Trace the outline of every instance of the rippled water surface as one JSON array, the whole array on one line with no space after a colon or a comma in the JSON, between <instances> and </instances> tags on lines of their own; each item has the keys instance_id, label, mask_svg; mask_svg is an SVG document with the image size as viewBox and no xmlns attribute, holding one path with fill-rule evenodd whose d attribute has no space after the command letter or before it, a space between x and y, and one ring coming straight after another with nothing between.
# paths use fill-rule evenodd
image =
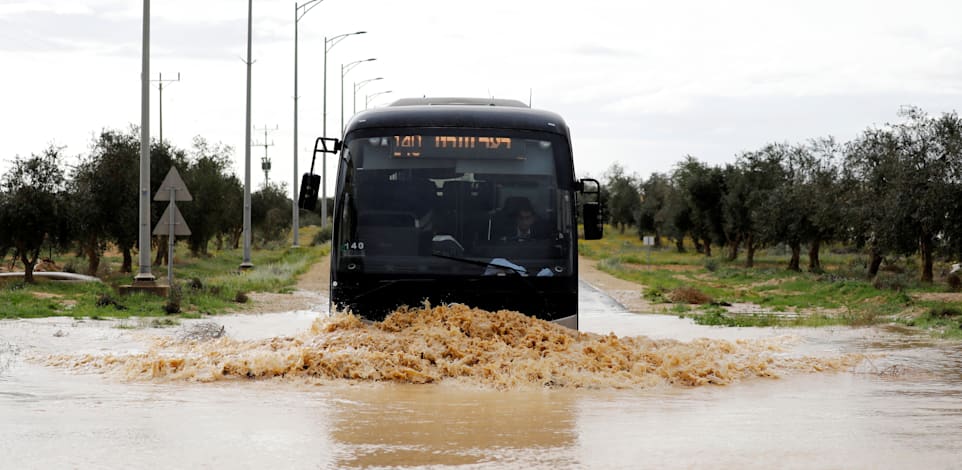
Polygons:
<instances>
[{"instance_id":1,"label":"rippled water surface","mask_svg":"<svg viewBox=\"0 0 962 470\"><path fill-rule=\"evenodd\" d=\"M447 380L429 384L285 378L260 380L234 379L203 382L169 379L133 379L104 370L49 365L41 358L127 356L143 353L163 330L114 328L115 323L58 319L0 321L0 468L318 468L465 465L470 467L561 468L734 468L958 468L962 447L962 346L896 330L832 328L813 330L707 328L669 316L629 314L593 288L582 286L582 331L686 341L704 337L720 340L772 341L783 346L772 357L832 357L866 353L867 359L856 366L822 373L787 371L778 379L750 376L726 385L687 386L667 383L624 387L485 387L475 381ZM293 337L312 328L317 312L218 317L231 339L240 342Z\"/></svg>"}]
</instances>

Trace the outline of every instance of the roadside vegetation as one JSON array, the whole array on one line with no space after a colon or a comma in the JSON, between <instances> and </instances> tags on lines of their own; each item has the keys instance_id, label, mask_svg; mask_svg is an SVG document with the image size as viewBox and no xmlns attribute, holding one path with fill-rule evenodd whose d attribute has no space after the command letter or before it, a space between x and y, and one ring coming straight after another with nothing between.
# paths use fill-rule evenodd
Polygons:
<instances>
[{"instance_id":1,"label":"roadside vegetation","mask_svg":"<svg viewBox=\"0 0 962 470\"><path fill-rule=\"evenodd\" d=\"M175 285L174 294L169 298L147 294L119 295L117 287L131 282L132 275L118 271L123 259L115 254L105 255L101 278L104 283L50 281L39 278L33 283L10 279L0 282L0 318L23 318L57 316L98 319L110 318L161 317L154 320L124 323L130 327L139 325L172 326L173 318L198 318L205 315L244 310L249 302L249 294L253 292L291 292L296 284L297 278L329 252L329 244L323 243L313 245L309 243L320 230L314 225L300 229L304 242L300 248L294 249L287 244L279 244L252 252L255 269L243 272L238 268L242 260L242 251L232 249L212 250L204 257L191 256L185 243L178 244L174 264ZM166 266L153 266L152 273L163 283L166 276ZM69 267L82 259L68 257L55 261ZM177 312L169 312L172 299L178 304Z\"/></svg>"},{"instance_id":2,"label":"roadside vegetation","mask_svg":"<svg viewBox=\"0 0 962 470\"><path fill-rule=\"evenodd\" d=\"M24 272L23 277L0 280L0 319L60 315L96 318L164 315L174 313L193 317L243 308L250 292L282 292L295 286L296 278L329 249L330 229L320 232L318 211L301 210L301 249L290 250L291 209L293 204L285 185L268 184L251 193L251 212L254 271L241 272L243 219L243 186L233 171L233 148L196 137L188 150L166 142L151 142L151 197L156 193L169 170L176 166L194 200L177 203L192 235L176 239L175 285L169 298L141 295L119 296L117 286L131 283L135 266L139 219L139 130L133 126L125 130L102 130L85 153L71 157L62 147L51 146L29 157L15 156L6 172L0 175L0 272ZM154 274L161 283L165 282L168 246L166 237L153 236L150 248ZM98 277L104 284L46 281L33 275L35 270L80 273ZM150 228L157 226L168 202L152 202Z\"/></svg>"},{"instance_id":3,"label":"roadside vegetation","mask_svg":"<svg viewBox=\"0 0 962 470\"><path fill-rule=\"evenodd\" d=\"M942 336L962 338L962 297L947 280L948 264L938 263L938 282L922 283L914 275L917 261L911 257L892 260L883 264L874 279L866 276L867 257L858 253L836 253L836 248L830 247L822 259L822 268L819 272L793 271L785 268L791 254L787 248L778 246L759 250L754 267L746 268L742 263L721 257L708 258L694 250L689 239L682 242L687 251L679 253L674 246L648 247L633 233L620 234L616 228L608 226L603 240L580 242L579 250L581 255L596 261L599 269L616 277L639 284L639 295L652 304L655 312L691 317L699 324L733 326L799 326L866 325L892 322L928 329Z\"/></svg>"},{"instance_id":4,"label":"roadside vegetation","mask_svg":"<svg viewBox=\"0 0 962 470\"><path fill-rule=\"evenodd\" d=\"M932 328L949 336L958 335L962 272L952 272L962 260L962 122L955 112L932 116L915 107L902 107L896 122L868 128L847 143L826 136L801 143L774 142L738 154L730 164L710 165L690 155L680 160L671 171L642 178L615 164L601 177L606 222L613 226L605 240L581 243L583 254L598 260L602 270L645 285L645 297L653 303L673 302L671 310L683 315L697 315L697 321L715 324L867 324L890 320ZM655 243L650 257L641 242L646 236Z\"/></svg>"}]
</instances>

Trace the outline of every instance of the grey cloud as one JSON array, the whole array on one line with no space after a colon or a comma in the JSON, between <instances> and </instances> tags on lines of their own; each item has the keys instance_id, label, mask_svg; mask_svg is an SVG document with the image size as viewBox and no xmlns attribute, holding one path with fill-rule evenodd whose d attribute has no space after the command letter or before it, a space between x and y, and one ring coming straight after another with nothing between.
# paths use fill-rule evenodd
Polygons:
<instances>
[{"instance_id":1,"label":"grey cloud","mask_svg":"<svg viewBox=\"0 0 962 470\"><path fill-rule=\"evenodd\" d=\"M638 112L613 114L602 110L603 106L582 103L565 107L543 102L544 107L561 113L571 128L575 139L603 140L608 139L629 139L637 143L637 163L628 161L629 168L649 171L669 171L686 153L713 164L732 162L739 153L757 149L770 142L804 142L810 139L833 136L842 141L850 140L867 128L897 121L900 105L915 105L932 114L962 109L962 94L898 94L883 94L802 96L693 97L690 110L682 113L650 113ZM589 154L591 149L579 149Z\"/></svg>"},{"instance_id":2,"label":"grey cloud","mask_svg":"<svg viewBox=\"0 0 962 470\"><path fill-rule=\"evenodd\" d=\"M111 19L99 14L56 14L41 12L29 12L0 18L0 50L37 52L52 51L88 51L92 48L99 49L100 53L123 55L139 53L142 28L140 19ZM181 57L223 58L234 58L246 45L246 20L203 23L176 23L161 19L153 19L151 25L151 42L155 51L169 51ZM275 33L258 34L255 28L255 41L261 44L286 40L285 36Z\"/></svg>"}]
</instances>

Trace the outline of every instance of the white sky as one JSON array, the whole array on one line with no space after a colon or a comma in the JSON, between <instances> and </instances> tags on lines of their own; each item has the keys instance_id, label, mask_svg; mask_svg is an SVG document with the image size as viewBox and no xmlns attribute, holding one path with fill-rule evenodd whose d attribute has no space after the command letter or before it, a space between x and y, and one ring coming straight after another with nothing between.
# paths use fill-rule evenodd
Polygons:
<instances>
[{"instance_id":1,"label":"white sky","mask_svg":"<svg viewBox=\"0 0 962 470\"><path fill-rule=\"evenodd\" d=\"M572 129L577 172L598 176L614 161L643 176L668 170L687 153L710 163L731 162L737 153L775 141L796 141L831 135L847 140L869 125L894 121L900 105L913 104L933 113L962 109L962 3L956 0L880 1L844 0L771 1L559 1L325 0L300 21L300 171L310 166L310 146L321 133L323 37L366 29L367 34L345 38L328 56L328 135L335 137L340 126L340 64L375 56L378 61L361 64L347 75L346 112L350 116L352 81L384 76L361 90L357 105L363 109L365 92L393 91L372 100L376 106L408 96L490 96L527 100L532 89L534 106L561 113ZM140 121L141 0L0 0L0 171L17 155L26 156L52 143L66 146L69 154L86 153L93 135L103 128L125 128ZM243 178L245 111L246 2L242 0L155 0L152 5L151 77L181 75L183 80L164 89L164 138L186 149L196 134L234 146L237 174ZM280 128L270 136L271 179L292 182L294 1L254 0L253 124ZM257 188L264 179L259 166L264 147L252 148L252 181ZM158 91L151 87L151 135L158 136Z\"/></svg>"}]
</instances>

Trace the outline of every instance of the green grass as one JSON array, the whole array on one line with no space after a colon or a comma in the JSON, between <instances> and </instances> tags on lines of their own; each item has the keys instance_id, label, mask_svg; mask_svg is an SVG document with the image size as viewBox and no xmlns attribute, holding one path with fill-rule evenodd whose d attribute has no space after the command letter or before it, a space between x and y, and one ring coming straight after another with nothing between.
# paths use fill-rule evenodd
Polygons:
<instances>
[{"instance_id":1,"label":"green grass","mask_svg":"<svg viewBox=\"0 0 962 470\"><path fill-rule=\"evenodd\" d=\"M876 285L864 276L866 260L863 255L824 247L820 254L823 270L818 273L788 271L789 252L766 248L756 252L754 268L744 268L744 252L734 261L726 260L727 250L713 246L713 257L707 259L686 243L687 253L677 253L674 244L666 244L660 249L643 246L635 233L627 231L624 235L607 226L604 240L579 242L580 255L596 260L599 269L616 277L644 285L644 298L655 303L667 303L670 291L682 287L692 287L711 297L715 303L752 303L776 313L802 313L798 315L780 315L766 314L740 315L732 314L717 306L703 307L693 313L685 306L673 305L667 312L693 318L699 324L737 326L793 326L864 325L893 320L900 313L920 306L937 307L913 300L913 295L948 290L944 282L922 284L917 281L918 263L912 258L895 259L878 277ZM942 316L915 320L915 326L945 330L950 337L959 329L954 316ZM947 302L942 308L962 310L962 302ZM807 253L803 253L801 261L803 269L807 266Z\"/></svg>"},{"instance_id":2,"label":"green grass","mask_svg":"<svg viewBox=\"0 0 962 470\"><path fill-rule=\"evenodd\" d=\"M934 332L938 337L953 339L962 339L962 307L954 304L950 304L942 302L920 302L921 306L926 310L920 315L914 318L900 320L901 323L908 326L921 328Z\"/></svg>"},{"instance_id":3,"label":"green grass","mask_svg":"<svg viewBox=\"0 0 962 470\"><path fill-rule=\"evenodd\" d=\"M289 292L293 290L298 277L329 252L329 244L317 246L306 246L318 228L305 226L301 231L302 247L294 249L288 245L256 250L251 255L256 268L247 272L238 270L244 254L239 250L212 251L209 257L192 257L187 249L179 245L175 255L174 276L181 293L181 312L178 318L193 318L245 308L235 301L239 293L262 292ZM29 318L55 316L67 316L92 319L167 316L163 308L169 299L147 294L119 295L118 286L131 283L133 275L118 273L121 259L108 257L102 261L108 273L104 278L104 283L70 283L38 279L35 284L26 284L21 281L0 281L0 318ZM152 271L159 281L166 281L166 266L153 266ZM197 278L202 288L189 288L190 280Z\"/></svg>"}]
</instances>

